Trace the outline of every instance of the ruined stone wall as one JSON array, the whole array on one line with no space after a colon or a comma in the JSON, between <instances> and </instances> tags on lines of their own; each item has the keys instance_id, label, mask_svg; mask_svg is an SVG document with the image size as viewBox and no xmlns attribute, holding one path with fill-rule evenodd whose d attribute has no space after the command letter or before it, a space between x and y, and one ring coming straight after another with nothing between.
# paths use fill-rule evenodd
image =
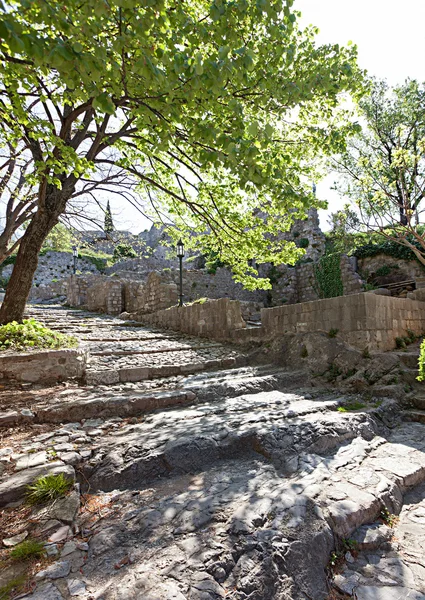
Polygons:
<instances>
[{"instance_id":1,"label":"ruined stone wall","mask_svg":"<svg viewBox=\"0 0 425 600\"><path fill-rule=\"evenodd\" d=\"M242 317L240 302L225 298L207 301L203 304L194 304L182 307L175 306L166 310L162 310L148 315L141 316L140 320L144 323L203 337L207 337L222 340L226 340L231 339L235 331L245 328L246 324Z\"/></svg>"},{"instance_id":2,"label":"ruined stone wall","mask_svg":"<svg viewBox=\"0 0 425 600\"><path fill-rule=\"evenodd\" d=\"M395 338L405 336L408 329L419 335L425 333L425 303L415 300L377 295L372 292L352 295L314 301L262 310L261 314L262 320L261 335L264 340L272 339L286 333L295 333L337 330L337 335L351 345L360 349L379 350L385 351L395 348Z\"/></svg>"},{"instance_id":3,"label":"ruined stone wall","mask_svg":"<svg viewBox=\"0 0 425 600\"><path fill-rule=\"evenodd\" d=\"M84 307L91 311L98 312L102 312L114 315L120 314L123 310L123 287L122 282L118 279L113 279L103 276L72 276L67 281L67 287L66 300L69 305L75 307Z\"/></svg>"},{"instance_id":4,"label":"ruined stone wall","mask_svg":"<svg viewBox=\"0 0 425 600\"><path fill-rule=\"evenodd\" d=\"M384 254L380 254L372 257L358 258L358 269L364 279L366 279L375 275L379 268L386 266L394 269L395 273L400 275L400 280L414 280L425 276L425 269L415 260L406 260L397 258Z\"/></svg>"},{"instance_id":5,"label":"ruined stone wall","mask_svg":"<svg viewBox=\"0 0 425 600\"><path fill-rule=\"evenodd\" d=\"M319 299L318 288L316 281L314 263L310 262L292 267L282 265L274 269L274 279L273 288L271 294L271 304L277 306L302 302L306 302ZM355 260L342 254L340 264L344 295L349 295L362 292L364 288L362 279L355 269Z\"/></svg>"},{"instance_id":6,"label":"ruined stone wall","mask_svg":"<svg viewBox=\"0 0 425 600\"><path fill-rule=\"evenodd\" d=\"M50 251L39 257L38 266L33 279L33 285L47 285L56 282L52 280L66 280L73 272L73 257L72 252L60 252ZM96 266L88 260L79 258L77 262L77 267L78 271L89 273L98 273ZM8 279L11 275L14 265L7 265L0 270L2 277Z\"/></svg>"},{"instance_id":7,"label":"ruined stone wall","mask_svg":"<svg viewBox=\"0 0 425 600\"><path fill-rule=\"evenodd\" d=\"M124 296L124 310L129 313L136 313L140 315L150 313L170 307L177 304L178 296L177 285L172 282L167 282L158 272L151 272L145 284L139 282L127 281L123 282Z\"/></svg>"}]
</instances>

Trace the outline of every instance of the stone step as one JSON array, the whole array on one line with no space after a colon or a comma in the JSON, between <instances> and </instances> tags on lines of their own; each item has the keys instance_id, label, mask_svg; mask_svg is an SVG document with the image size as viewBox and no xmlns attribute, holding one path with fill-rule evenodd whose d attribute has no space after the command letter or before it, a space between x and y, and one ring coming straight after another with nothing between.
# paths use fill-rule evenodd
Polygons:
<instances>
[{"instance_id":1,"label":"stone step","mask_svg":"<svg viewBox=\"0 0 425 600\"><path fill-rule=\"evenodd\" d=\"M419 395L414 395L411 399L411 404L412 404L414 408L421 410L425 410L425 396L421 396L418 394Z\"/></svg>"},{"instance_id":2,"label":"stone step","mask_svg":"<svg viewBox=\"0 0 425 600\"><path fill-rule=\"evenodd\" d=\"M265 457L275 463L288 474L298 470L298 454L308 447L310 452L330 450L357 436L358 430L351 422L351 416L344 419L336 411L340 398L329 396L316 400L278 391L270 391L224 399L220 402L203 403L188 407L175 407L167 411L159 411L146 416L143 422L123 427L109 436L102 437L102 451L83 465L84 475L92 490L110 491L114 489L137 488L148 484L158 477L172 477L185 472L192 473L205 468L217 461L241 458L245 456ZM339 432L323 437L323 431L328 428L331 432L337 419ZM372 420L368 419L368 427L373 428Z\"/></svg>"},{"instance_id":3,"label":"stone step","mask_svg":"<svg viewBox=\"0 0 425 600\"><path fill-rule=\"evenodd\" d=\"M416 352L395 352L392 354L396 355L401 363L410 369L418 369L419 348Z\"/></svg>"},{"instance_id":4,"label":"stone step","mask_svg":"<svg viewBox=\"0 0 425 600\"><path fill-rule=\"evenodd\" d=\"M267 366L260 368L248 367L217 372L203 373L196 376L190 376L177 381L173 378L166 378L158 383L157 389L135 388L128 390L122 386L112 386L108 389L78 390L62 393L54 401L36 408L33 420L36 423L63 423L91 418L130 417L139 416L150 411L195 403L220 400L241 395L287 388L288 390L305 382L305 376L303 372L296 373L279 370L272 366ZM23 420L23 416L16 412L4 415L4 426L10 425L11 419L15 415L15 421ZM0 426L2 421L0 414Z\"/></svg>"},{"instance_id":5,"label":"stone step","mask_svg":"<svg viewBox=\"0 0 425 600\"><path fill-rule=\"evenodd\" d=\"M158 358L159 366L153 366L145 364L138 366L119 366L119 357L114 361L117 366L113 369L109 368L100 369L98 365L93 365L88 368L86 374L86 385L108 385L129 382L137 382L151 379L191 374L214 369L242 366L247 363L247 357L239 354L238 356L200 362L187 362L183 361L179 363L161 365Z\"/></svg>"},{"instance_id":6,"label":"stone step","mask_svg":"<svg viewBox=\"0 0 425 600\"><path fill-rule=\"evenodd\" d=\"M404 420L413 422L424 423L425 425L425 410L404 410L403 413Z\"/></svg>"},{"instance_id":7,"label":"stone step","mask_svg":"<svg viewBox=\"0 0 425 600\"><path fill-rule=\"evenodd\" d=\"M401 370L400 375L403 382L413 385L417 384L418 369L416 368L405 368Z\"/></svg>"}]
</instances>

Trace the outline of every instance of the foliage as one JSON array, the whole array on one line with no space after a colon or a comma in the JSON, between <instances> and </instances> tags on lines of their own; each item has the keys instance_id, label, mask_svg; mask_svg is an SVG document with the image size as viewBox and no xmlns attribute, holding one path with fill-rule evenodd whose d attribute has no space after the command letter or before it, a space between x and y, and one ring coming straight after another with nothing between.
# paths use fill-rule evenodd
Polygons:
<instances>
[{"instance_id":1,"label":"foliage","mask_svg":"<svg viewBox=\"0 0 425 600\"><path fill-rule=\"evenodd\" d=\"M105 212L104 223L104 231L107 233L111 233L114 231L114 227L111 210L110 206L110 202L108 199Z\"/></svg>"},{"instance_id":2,"label":"foliage","mask_svg":"<svg viewBox=\"0 0 425 600\"><path fill-rule=\"evenodd\" d=\"M309 246L309 242L308 238L301 238L298 242L298 247L303 248L307 248Z\"/></svg>"},{"instance_id":3,"label":"foliage","mask_svg":"<svg viewBox=\"0 0 425 600\"><path fill-rule=\"evenodd\" d=\"M393 269L394 268L388 265L383 265L376 270L375 275L377 277L383 277L389 275Z\"/></svg>"},{"instance_id":4,"label":"foliage","mask_svg":"<svg viewBox=\"0 0 425 600\"><path fill-rule=\"evenodd\" d=\"M393 528L397 521L397 516L393 514L391 514L387 508L383 507L381 510L380 515L381 518L384 523L391 528Z\"/></svg>"},{"instance_id":5,"label":"foliage","mask_svg":"<svg viewBox=\"0 0 425 600\"><path fill-rule=\"evenodd\" d=\"M29 540L25 540L10 550L9 555L13 560L26 560L30 558L34 558L39 557L43 555L45 551L44 545L38 541L31 539L27 539Z\"/></svg>"},{"instance_id":6,"label":"foliage","mask_svg":"<svg viewBox=\"0 0 425 600\"><path fill-rule=\"evenodd\" d=\"M349 197L357 208L361 224L410 249L421 263L425 265L425 239L419 223L423 205L425 182L425 85L409 79L403 84L390 89L384 81L371 80L369 94L359 102L360 114L366 124L365 128L354 137L347 149L334 162L335 170L343 174L344 180L337 187L344 197Z\"/></svg>"},{"instance_id":7,"label":"foliage","mask_svg":"<svg viewBox=\"0 0 425 600\"><path fill-rule=\"evenodd\" d=\"M29 319L19 323L14 321L0 327L0 350L10 350L19 351L34 348L59 348L76 346L79 342L76 338L53 331L47 328L41 323L33 319Z\"/></svg>"},{"instance_id":8,"label":"foliage","mask_svg":"<svg viewBox=\"0 0 425 600\"><path fill-rule=\"evenodd\" d=\"M307 358L308 356L308 351L306 346L304 344L301 349L301 353L300 354L301 358Z\"/></svg>"},{"instance_id":9,"label":"foliage","mask_svg":"<svg viewBox=\"0 0 425 600\"><path fill-rule=\"evenodd\" d=\"M370 243L356 247L351 253L358 258L372 257L380 254L384 254L398 259L409 260L419 260L416 254L408 247L400 244L392 240L386 240L379 244L375 243ZM410 238L409 242L419 250L420 248L419 244L414 240Z\"/></svg>"},{"instance_id":10,"label":"foliage","mask_svg":"<svg viewBox=\"0 0 425 600\"><path fill-rule=\"evenodd\" d=\"M124 258L136 258L137 254L131 245L122 243L115 245L112 262L116 262Z\"/></svg>"},{"instance_id":11,"label":"foliage","mask_svg":"<svg viewBox=\"0 0 425 600\"><path fill-rule=\"evenodd\" d=\"M71 231L61 223L58 223L51 231L45 240L43 246L42 250L51 250L59 252L69 252L72 250L72 246L75 242L74 237Z\"/></svg>"},{"instance_id":12,"label":"foliage","mask_svg":"<svg viewBox=\"0 0 425 600\"><path fill-rule=\"evenodd\" d=\"M27 486L27 494L26 498L28 503L34 505L39 504L43 504L65 495L71 488L73 486L73 482L65 477L63 473L56 475L50 475L42 476L35 480L34 483Z\"/></svg>"},{"instance_id":13,"label":"foliage","mask_svg":"<svg viewBox=\"0 0 425 600\"><path fill-rule=\"evenodd\" d=\"M29 141L27 152L34 165L32 180L39 192L39 206L55 219L62 213L77 186L125 171L139 184L139 190L156 219L174 223L170 235L197 249L210 245L234 269L235 278L251 288L271 286L247 261L255 256L258 262L294 263L301 254L294 244L272 236L289 228L293 220L304 216L310 206L324 206L311 191L311 182L321 174L320 159L344 148L346 136L357 129L341 99L362 92L362 74L356 66L356 48L336 45L316 46L314 38L317 31L313 26L302 31L297 26L298 13L292 10L293 0L263 0L259 2L233 2L197 0L185 4L167 0L140 3L134 0L43 2L15 0L0 5L1 116L5 134L14 144Z\"/></svg>"},{"instance_id":14,"label":"foliage","mask_svg":"<svg viewBox=\"0 0 425 600\"><path fill-rule=\"evenodd\" d=\"M335 338L337 335L339 331L339 329L335 328L331 328L328 333L328 337L333 338Z\"/></svg>"},{"instance_id":15,"label":"foliage","mask_svg":"<svg viewBox=\"0 0 425 600\"><path fill-rule=\"evenodd\" d=\"M357 214L347 203L343 209L330 214L328 218L328 223L331 227L331 229L327 236L332 245L332 252L348 253L352 249L355 236L355 232L359 226L359 219Z\"/></svg>"},{"instance_id":16,"label":"foliage","mask_svg":"<svg viewBox=\"0 0 425 600\"><path fill-rule=\"evenodd\" d=\"M344 412L360 410L366 407L366 404L363 403L358 401L348 401L350 402L346 402L343 406L339 406L337 410L339 412Z\"/></svg>"},{"instance_id":17,"label":"foliage","mask_svg":"<svg viewBox=\"0 0 425 600\"><path fill-rule=\"evenodd\" d=\"M221 259L219 251L214 250L210 250L205 256L205 266L207 273L215 275L218 268L222 268L228 265Z\"/></svg>"},{"instance_id":18,"label":"foliage","mask_svg":"<svg viewBox=\"0 0 425 600\"><path fill-rule=\"evenodd\" d=\"M423 340L420 347L420 352L418 364L419 370L419 374L417 378L418 381L425 381L425 340Z\"/></svg>"},{"instance_id":19,"label":"foliage","mask_svg":"<svg viewBox=\"0 0 425 600\"><path fill-rule=\"evenodd\" d=\"M317 293L320 298L330 298L344 295L343 294L343 287L340 262L342 256L338 253L323 256L313 268L316 282L315 288Z\"/></svg>"}]
</instances>

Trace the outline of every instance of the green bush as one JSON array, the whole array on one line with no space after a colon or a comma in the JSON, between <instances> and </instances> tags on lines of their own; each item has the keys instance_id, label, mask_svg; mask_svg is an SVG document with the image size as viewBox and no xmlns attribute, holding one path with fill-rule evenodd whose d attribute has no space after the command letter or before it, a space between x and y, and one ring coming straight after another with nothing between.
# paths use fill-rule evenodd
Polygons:
<instances>
[{"instance_id":1,"label":"green bush","mask_svg":"<svg viewBox=\"0 0 425 600\"><path fill-rule=\"evenodd\" d=\"M298 243L298 246L301 248L307 248L309 246L309 242L308 238L301 238Z\"/></svg>"},{"instance_id":2,"label":"green bush","mask_svg":"<svg viewBox=\"0 0 425 600\"><path fill-rule=\"evenodd\" d=\"M0 327L0 350L5 350L9 349L21 351L30 348L52 348L75 347L78 343L78 339L51 330L47 328L42 324L33 319L29 319L19 323L14 321Z\"/></svg>"},{"instance_id":3,"label":"green bush","mask_svg":"<svg viewBox=\"0 0 425 600\"><path fill-rule=\"evenodd\" d=\"M335 338L337 335L339 331L339 329L335 328L331 328L328 333L328 337L333 338Z\"/></svg>"},{"instance_id":4,"label":"green bush","mask_svg":"<svg viewBox=\"0 0 425 600\"><path fill-rule=\"evenodd\" d=\"M419 367L419 374L417 378L418 381L425 381L425 339L424 339L421 344L420 349L420 353L418 365Z\"/></svg>"},{"instance_id":5,"label":"green bush","mask_svg":"<svg viewBox=\"0 0 425 600\"><path fill-rule=\"evenodd\" d=\"M35 480L34 483L27 486L27 494L26 498L28 503L33 505L38 504L43 504L65 495L73 485L72 480L68 479L61 473L57 475L50 475L42 476Z\"/></svg>"},{"instance_id":6,"label":"green bush","mask_svg":"<svg viewBox=\"0 0 425 600\"><path fill-rule=\"evenodd\" d=\"M114 249L113 257L113 261L116 262L122 259L123 258L136 258L137 254L130 244L117 244Z\"/></svg>"}]
</instances>

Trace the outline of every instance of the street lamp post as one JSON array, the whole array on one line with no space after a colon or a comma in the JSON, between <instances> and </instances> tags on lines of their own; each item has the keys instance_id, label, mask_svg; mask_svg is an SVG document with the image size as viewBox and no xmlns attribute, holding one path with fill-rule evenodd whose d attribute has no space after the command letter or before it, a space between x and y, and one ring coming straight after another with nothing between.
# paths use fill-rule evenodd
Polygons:
<instances>
[{"instance_id":1,"label":"street lamp post","mask_svg":"<svg viewBox=\"0 0 425 600\"><path fill-rule=\"evenodd\" d=\"M185 253L184 250L184 245L181 239L180 239L177 244L177 255L179 259L180 273L180 287L179 302L179 306L183 306L183 284L182 265L182 261Z\"/></svg>"},{"instance_id":2,"label":"street lamp post","mask_svg":"<svg viewBox=\"0 0 425 600\"><path fill-rule=\"evenodd\" d=\"M77 260L78 253L76 245L72 247L73 253L73 271L74 275L76 274Z\"/></svg>"}]
</instances>

